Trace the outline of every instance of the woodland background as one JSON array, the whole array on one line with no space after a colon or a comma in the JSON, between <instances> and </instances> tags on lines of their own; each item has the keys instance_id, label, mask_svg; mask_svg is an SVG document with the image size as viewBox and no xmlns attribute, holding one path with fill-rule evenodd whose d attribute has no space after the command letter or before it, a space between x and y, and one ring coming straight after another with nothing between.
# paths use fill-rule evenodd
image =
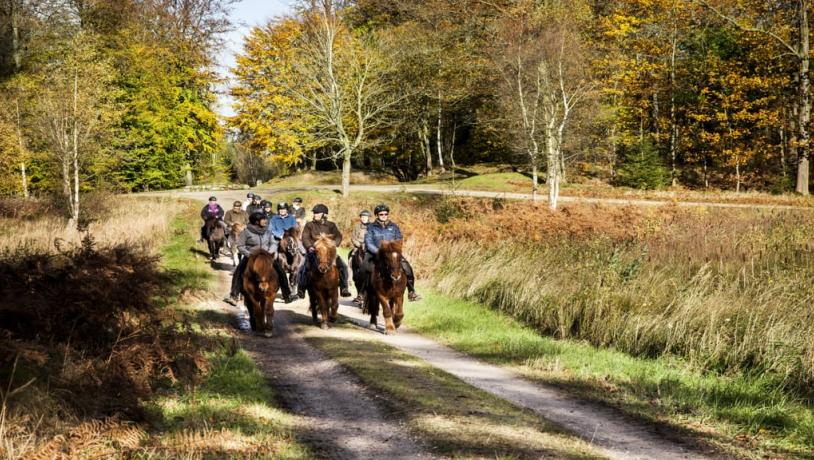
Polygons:
<instances>
[{"instance_id":1,"label":"woodland background","mask_svg":"<svg viewBox=\"0 0 814 460\"><path fill-rule=\"evenodd\" d=\"M639 188L675 187L808 192L810 108L808 5L806 1L697 0L543 1L521 0L325 0L300 2L291 17L277 18L250 32L234 71L235 116L222 120L213 110L219 81L213 57L230 25L230 0L1 0L0 15L0 192L7 194L53 193L65 195L71 217L78 215L79 192L99 188L125 192L174 188L189 182L254 182L303 168L345 168L377 169L391 172L402 181L439 174L457 165L481 162L507 163L551 187L586 178Z\"/></svg>"}]
</instances>

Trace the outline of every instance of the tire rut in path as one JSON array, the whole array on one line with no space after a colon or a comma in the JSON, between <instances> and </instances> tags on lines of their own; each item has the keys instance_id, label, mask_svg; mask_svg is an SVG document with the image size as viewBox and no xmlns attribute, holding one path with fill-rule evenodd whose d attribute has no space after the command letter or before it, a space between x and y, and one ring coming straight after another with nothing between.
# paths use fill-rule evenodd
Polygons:
<instances>
[{"instance_id":1,"label":"tire rut in path","mask_svg":"<svg viewBox=\"0 0 814 460\"><path fill-rule=\"evenodd\" d=\"M249 332L241 337L241 345L250 354L269 381L283 406L299 418L296 428L296 437L309 446L317 458L344 459L427 459L434 458L420 442L412 438L405 427L391 417L369 394L362 385L340 365L310 345L294 330L304 317L288 310L276 310L274 318L274 338L252 336ZM245 329L247 321L242 307L223 306L235 316L240 329ZM228 279L228 273L221 272L222 279Z\"/></svg>"}]
</instances>

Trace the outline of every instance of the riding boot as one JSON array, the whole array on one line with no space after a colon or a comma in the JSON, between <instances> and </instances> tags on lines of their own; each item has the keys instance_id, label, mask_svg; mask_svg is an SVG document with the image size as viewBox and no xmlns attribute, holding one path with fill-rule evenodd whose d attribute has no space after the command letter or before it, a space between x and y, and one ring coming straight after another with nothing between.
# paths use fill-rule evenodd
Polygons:
<instances>
[{"instance_id":1,"label":"riding boot","mask_svg":"<svg viewBox=\"0 0 814 460\"><path fill-rule=\"evenodd\" d=\"M413 270L410 264L406 259L402 258L402 267L407 277L407 281L408 299L412 301L420 300L421 297L416 293L415 288L415 279Z\"/></svg>"},{"instance_id":2,"label":"riding boot","mask_svg":"<svg viewBox=\"0 0 814 460\"><path fill-rule=\"evenodd\" d=\"M352 295L348 288L348 281L349 277L348 272L348 266L340 256L337 256L336 261L337 266L339 270L340 295L343 297L351 297Z\"/></svg>"},{"instance_id":3,"label":"riding boot","mask_svg":"<svg viewBox=\"0 0 814 460\"><path fill-rule=\"evenodd\" d=\"M230 296L233 299L237 299L241 292L242 281L243 275L248 264L249 257L244 257L239 263L234 271L231 285Z\"/></svg>"},{"instance_id":4,"label":"riding boot","mask_svg":"<svg viewBox=\"0 0 814 460\"><path fill-rule=\"evenodd\" d=\"M297 299L292 296L290 287L287 276L284 271L280 265L279 261L275 259L273 266L278 278L280 288L283 298L286 303L290 303L292 301Z\"/></svg>"},{"instance_id":5,"label":"riding boot","mask_svg":"<svg viewBox=\"0 0 814 460\"><path fill-rule=\"evenodd\" d=\"M200 229L200 237L199 241L202 242L206 240L207 239L206 230L206 225L203 225Z\"/></svg>"},{"instance_id":6,"label":"riding boot","mask_svg":"<svg viewBox=\"0 0 814 460\"><path fill-rule=\"evenodd\" d=\"M300 267L298 274L297 290L297 294L300 298L304 298L306 289L307 279L306 272L308 263L309 255Z\"/></svg>"}]
</instances>

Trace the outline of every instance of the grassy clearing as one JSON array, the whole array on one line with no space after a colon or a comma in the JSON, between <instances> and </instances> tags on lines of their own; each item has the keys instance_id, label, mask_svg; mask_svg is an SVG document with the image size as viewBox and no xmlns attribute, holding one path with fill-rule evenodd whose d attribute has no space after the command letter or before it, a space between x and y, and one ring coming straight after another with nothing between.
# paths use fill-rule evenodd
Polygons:
<instances>
[{"instance_id":1,"label":"grassy clearing","mask_svg":"<svg viewBox=\"0 0 814 460\"><path fill-rule=\"evenodd\" d=\"M814 455L814 409L800 400L796 400L779 390L770 379L740 375L727 377L701 372L679 359L667 356L657 359L642 359L609 349L600 349L581 342L557 340L539 335L535 330L505 315L481 305L448 297L425 289L425 301L411 305L407 313L407 325L461 351L489 362L509 367L532 379L555 384L579 396L605 402L637 416L666 424L725 449L731 449L740 455L758 458L763 456L806 457Z\"/></svg>"},{"instance_id":2,"label":"grassy clearing","mask_svg":"<svg viewBox=\"0 0 814 460\"><path fill-rule=\"evenodd\" d=\"M261 187L298 187L318 185L332 185L341 184L341 171L309 171L293 175L274 178ZM393 175L379 172L368 172L356 171L351 173L351 184L394 184L399 182Z\"/></svg>"},{"instance_id":3,"label":"grassy clearing","mask_svg":"<svg viewBox=\"0 0 814 460\"><path fill-rule=\"evenodd\" d=\"M338 361L355 374L370 388L375 391L397 416L404 419L410 430L426 441L436 454L454 458L515 458L519 459L560 458L595 458L600 457L587 443L563 431L531 413L474 388L452 376L420 360L377 341L368 340L361 334L354 340L311 336L308 341Z\"/></svg>"}]
</instances>

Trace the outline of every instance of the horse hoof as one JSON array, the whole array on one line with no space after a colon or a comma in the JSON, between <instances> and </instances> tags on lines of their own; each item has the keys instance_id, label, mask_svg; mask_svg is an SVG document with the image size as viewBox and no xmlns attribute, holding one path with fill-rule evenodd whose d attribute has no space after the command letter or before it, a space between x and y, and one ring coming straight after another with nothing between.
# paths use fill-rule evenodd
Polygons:
<instances>
[{"instance_id":1,"label":"horse hoof","mask_svg":"<svg viewBox=\"0 0 814 460\"><path fill-rule=\"evenodd\" d=\"M375 323L369 323L368 328L368 329L376 331L377 329L377 324Z\"/></svg>"},{"instance_id":2,"label":"horse hoof","mask_svg":"<svg viewBox=\"0 0 814 460\"><path fill-rule=\"evenodd\" d=\"M271 338L273 335L272 331L266 331L261 334L266 338Z\"/></svg>"},{"instance_id":3,"label":"horse hoof","mask_svg":"<svg viewBox=\"0 0 814 460\"><path fill-rule=\"evenodd\" d=\"M320 327L322 328L320 329L327 330L328 328L328 327L327 323L321 323Z\"/></svg>"}]
</instances>

